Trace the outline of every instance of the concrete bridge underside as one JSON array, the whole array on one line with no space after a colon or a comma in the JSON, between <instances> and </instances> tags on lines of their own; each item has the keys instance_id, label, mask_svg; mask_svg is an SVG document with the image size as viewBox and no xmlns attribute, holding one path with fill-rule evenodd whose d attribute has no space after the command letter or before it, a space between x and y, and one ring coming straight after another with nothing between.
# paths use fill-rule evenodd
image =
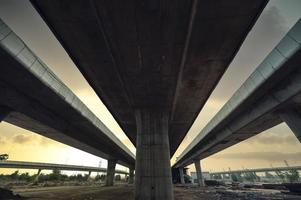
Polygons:
<instances>
[{"instance_id":1,"label":"concrete bridge underside","mask_svg":"<svg viewBox=\"0 0 301 200\"><path fill-rule=\"evenodd\" d=\"M170 158L175 152L221 77L229 65L266 4L268 0L248 0L243 3L238 0L207 1L203 0L172 1L168 0L144 0L140 1L130 0L125 3L115 0L111 1L77 0L72 1L50 0L30 0L84 76L110 111L126 134L137 148L136 175L136 200L161 199L169 200L173 199L170 164Z\"/></svg>"}]
</instances>

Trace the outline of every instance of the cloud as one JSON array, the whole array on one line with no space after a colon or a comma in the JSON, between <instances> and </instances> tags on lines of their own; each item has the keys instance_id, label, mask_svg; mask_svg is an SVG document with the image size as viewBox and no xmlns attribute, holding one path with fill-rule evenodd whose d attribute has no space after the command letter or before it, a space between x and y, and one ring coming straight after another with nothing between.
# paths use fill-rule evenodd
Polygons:
<instances>
[{"instance_id":1,"label":"cloud","mask_svg":"<svg viewBox=\"0 0 301 200\"><path fill-rule=\"evenodd\" d=\"M284 160L300 160L301 156L301 152L290 153L274 152L248 152L244 153L235 153L219 154L211 157L214 159L218 159L245 160L261 160L273 162L280 162Z\"/></svg>"},{"instance_id":2,"label":"cloud","mask_svg":"<svg viewBox=\"0 0 301 200\"><path fill-rule=\"evenodd\" d=\"M39 141L39 145L46 147L45 146L57 145L57 142L46 137L40 136Z\"/></svg>"},{"instance_id":3,"label":"cloud","mask_svg":"<svg viewBox=\"0 0 301 200\"><path fill-rule=\"evenodd\" d=\"M2 137L0 137L0 145L4 145L6 142L4 138Z\"/></svg>"},{"instance_id":4,"label":"cloud","mask_svg":"<svg viewBox=\"0 0 301 200\"><path fill-rule=\"evenodd\" d=\"M21 134L14 136L12 139L12 140L14 143L23 144L33 141L34 137L30 135L26 135Z\"/></svg>"}]
</instances>

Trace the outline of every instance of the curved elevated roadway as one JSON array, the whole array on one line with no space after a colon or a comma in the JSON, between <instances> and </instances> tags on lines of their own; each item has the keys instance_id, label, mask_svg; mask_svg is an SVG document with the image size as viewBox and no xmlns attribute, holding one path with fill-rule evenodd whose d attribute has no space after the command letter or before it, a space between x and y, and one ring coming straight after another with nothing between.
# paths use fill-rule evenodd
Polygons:
<instances>
[{"instance_id":1,"label":"curved elevated roadway","mask_svg":"<svg viewBox=\"0 0 301 200\"><path fill-rule=\"evenodd\" d=\"M24 43L4 22L0 20L0 61L1 65L0 82L0 122L3 120L7 122L42 135L60 142L109 160L110 162L108 171L113 173L115 168L116 162L133 169L135 164L135 157L129 150L72 92L72 91L59 80L51 71Z\"/></svg>"},{"instance_id":2,"label":"curved elevated roadway","mask_svg":"<svg viewBox=\"0 0 301 200\"><path fill-rule=\"evenodd\" d=\"M223 107L205 127L194 140L183 152L173 167L177 168L181 168L201 159L205 158L213 154L253 136L285 121L300 141L301 141L301 69L301 20L299 20L279 43L270 53Z\"/></svg>"},{"instance_id":3,"label":"curved elevated roadway","mask_svg":"<svg viewBox=\"0 0 301 200\"><path fill-rule=\"evenodd\" d=\"M239 173L237 174L248 172L254 173L267 172L285 171L294 170L301 170L301 166L288 166L284 167L278 167L262 168L249 169L239 170L233 170L226 172L228 171L218 172L210 172L211 177L213 175L217 175L232 174Z\"/></svg>"}]
</instances>

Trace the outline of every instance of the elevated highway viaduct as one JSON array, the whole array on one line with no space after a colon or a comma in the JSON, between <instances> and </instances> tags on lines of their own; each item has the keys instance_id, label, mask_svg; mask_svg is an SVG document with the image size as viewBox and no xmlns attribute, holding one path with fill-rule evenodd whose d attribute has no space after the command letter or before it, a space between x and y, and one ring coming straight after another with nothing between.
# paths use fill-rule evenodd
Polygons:
<instances>
[{"instance_id":1,"label":"elevated highway viaduct","mask_svg":"<svg viewBox=\"0 0 301 200\"><path fill-rule=\"evenodd\" d=\"M0 80L0 122L4 121L34 132L63 143L74 147L103 158L108 159L108 173L107 184L110 185L113 183L114 172L116 163L126 166L133 170L135 165L135 157L128 149L71 91L71 90L58 79L51 71L24 43L4 22L0 20L0 61L1 65Z\"/></svg>"},{"instance_id":2,"label":"elevated highway viaduct","mask_svg":"<svg viewBox=\"0 0 301 200\"><path fill-rule=\"evenodd\" d=\"M219 175L227 175L236 174L240 174L248 172L253 173L271 172L287 171L294 170L301 170L301 166L288 166L284 167L279 167L261 168L249 169L239 170L235 170L219 172L210 172L210 176Z\"/></svg>"},{"instance_id":3,"label":"elevated highway viaduct","mask_svg":"<svg viewBox=\"0 0 301 200\"><path fill-rule=\"evenodd\" d=\"M15 161L7 160L9 161L0 161L0 168L8 168L13 169L11 168L20 169L38 169L38 175L40 174L41 170L55 170L74 171L89 172L89 176L92 172L107 172L107 168L94 167L86 166L71 165L63 164L45 163L35 162ZM121 174L128 175L129 173L125 171L119 170L115 170L116 175L117 174Z\"/></svg>"},{"instance_id":4,"label":"elevated highway viaduct","mask_svg":"<svg viewBox=\"0 0 301 200\"><path fill-rule=\"evenodd\" d=\"M173 167L182 170L182 168L194 162L199 166L199 160L207 157L226 148L238 143L279 124L285 122L291 129L300 142L301 140L301 51L301 20L299 20L279 43L270 53L223 107L204 128L197 136L194 140L182 153Z\"/></svg>"},{"instance_id":5,"label":"elevated highway viaduct","mask_svg":"<svg viewBox=\"0 0 301 200\"><path fill-rule=\"evenodd\" d=\"M136 146L135 199L140 200L173 200L173 193L171 177L170 158L175 152L181 142L223 74L235 56L241 45L268 1L264 0L247 0L242 3L238 0L222 0L218 1L196 0L143 0L139 1L131 0L121 3L117 0L108 1L84 0L63 1L59 0L30 0L34 6L84 76L132 142Z\"/></svg>"}]
</instances>

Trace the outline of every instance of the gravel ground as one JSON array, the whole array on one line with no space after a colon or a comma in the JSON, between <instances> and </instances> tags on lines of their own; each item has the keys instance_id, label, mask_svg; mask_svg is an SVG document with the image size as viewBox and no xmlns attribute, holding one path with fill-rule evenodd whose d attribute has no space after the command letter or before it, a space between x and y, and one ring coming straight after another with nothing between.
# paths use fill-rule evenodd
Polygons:
<instances>
[{"instance_id":1,"label":"gravel ground","mask_svg":"<svg viewBox=\"0 0 301 200\"><path fill-rule=\"evenodd\" d=\"M133 186L127 185L120 185L112 187L88 186L70 186L52 187L21 189L16 189L12 191L19 194L23 197L28 200L39 200L37 199L46 200L115 200L134 200L134 190ZM186 187L176 186L174 190L175 194L175 200L256 200L301 200L301 196L291 195L284 194L278 191L266 190L232 190L225 188L216 188L212 187L200 188L185 186Z\"/></svg>"}]
</instances>

